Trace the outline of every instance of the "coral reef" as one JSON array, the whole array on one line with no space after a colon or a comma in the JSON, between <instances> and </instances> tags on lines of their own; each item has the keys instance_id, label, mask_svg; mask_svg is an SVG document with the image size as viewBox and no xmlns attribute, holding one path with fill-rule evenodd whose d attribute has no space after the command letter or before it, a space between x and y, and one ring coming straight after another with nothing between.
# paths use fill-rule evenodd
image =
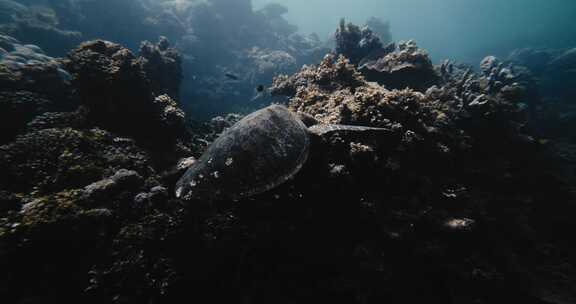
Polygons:
<instances>
[{"instance_id":1,"label":"coral reef","mask_svg":"<svg viewBox=\"0 0 576 304\"><path fill-rule=\"evenodd\" d=\"M171 171L180 157L189 156L194 148L201 149L199 144L190 142L188 131L184 125L184 114L169 93L177 93L181 79L179 55L162 38L157 46L144 42L141 57L134 56L128 49L106 41L86 42L71 52L67 58L59 60L46 56L40 48L21 44L13 38L2 36L0 41L6 53L2 53L0 101L2 108L2 141L0 145L0 242L2 298L11 302L63 299L87 299L91 273L99 265L106 265L107 258L119 254L112 250L113 244L122 243L121 247L129 248L131 241L122 238L131 227L145 224L157 212L168 205ZM100 293L95 299L101 296L109 303L112 299ZM161 218L171 218L171 214L164 212ZM132 123L141 124L136 128L130 127Z\"/></svg>"},{"instance_id":2,"label":"coral reef","mask_svg":"<svg viewBox=\"0 0 576 304\"><path fill-rule=\"evenodd\" d=\"M422 91L436 83L437 77L430 59L425 51L417 47L414 41L399 42L397 49L389 52L376 59L369 59L365 60L359 64L359 69L366 78L371 81L375 81L391 89L399 89L410 88L415 90ZM391 46L388 50L393 50Z\"/></svg>"},{"instance_id":3,"label":"coral reef","mask_svg":"<svg viewBox=\"0 0 576 304\"><path fill-rule=\"evenodd\" d=\"M0 138L0 144L6 143L12 140L25 129L27 123L31 122L36 116L45 112L70 111L74 110L78 105L72 94L73 89L70 83L70 75L57 60L44 54L43 50L34 45L24 45L12 37L0 35L0 46L4 52L0 56L0 127L2 131Z\"/></svg>"},{"instance_id":4,"label":"coral reef","mask_svg":"<svg viewBox=\"0 0 576 304\"><path fill-rule=\"evenodd\" d=\"M296 71L297 69L296 59L291 55L284 51L279 51L265 50L254 48L248 51L247 56L252 63L248 65L254 67L251 75L248 75L251 84L261 84L269 82L274 76L282 74L290 74Z\"/></svg>"},{"instance_id":5,"label":"coral reef","mask_svg":"<svg viewBox=\"0 0 576 304\"><path fill-rule=\"evenodd\" d=\"M135 169L141 172L147 172L147 156L135 147L133 141L116 137L101 129L79 130L68 128L50 128L28 133L18 137L14 142L2 147L2 164L7 167L3 168L2 179L5 190L26 193L36 192L40 193L57 192L62 189L68 189L87 184L121 168Z\"/></svg>"},{"instance_id":6,"label":"coral reef","mask_svg":"<svg viewBox=\"0 0 576 304\"><path fill-rule=\"evenodd\" d=\"M335 35L336 44L335 53L343 55L350 60L352 64L357 64L365 58L375 53L379 53L383 51L384 45L380 39L370 28L366 27L361 28L351 23L346 23L345 19L342 19Z\"/></svg>"},{"instance_id":7,"label":"coral reef","mask_svg":"<svg viewBox=\"0 0 576 304\"><path fill-rule=\"evenodd\" d=\"M309 166L290 189L299 189L295 197L302 197L303 204L320 192L322 201L346 202L341 211L345 214L360 213L365 221L373 224L365 231L380 231L353 246L354 260L361 264L355 271L341 275L358 284L347 287L368 298L367 303L383 300L413 303L432 298L440 302L461 301L465 303L477 301L496 303L503 299L515 301L540 301L534 290L550 293L540 274L549 264L533 262L544 257L539 250L525 250L549 245L548 237L537 237L534 231L548 234L547 216L534 212L553 209L572 210L569 186L557 176L560 164L550 159L543 140L532 134L527 107L526 87L522 85L523 75L491 56L482 61L480 74L473 73L470 68L447 62L437 68L437 81L420 92L409 89L395 91L368 81L343 57L328 56L317 66L305 67L295 75L275 78L273 93L288 95L290 108L294 111L306 113L321 122L386 126L395 132L395 136L350 138L341 134L322 139L324 148L316 151ZM560 216L555 231L571 226L567 217ZM422 290L425 295L406 295L408 290ZM564 247L555 242L554 248L565 255ZM550 206L550 197L558 198L554 207ZM351 227L360 224L346 217ZM444 283L430 285L430 278ZM357 201L359 210L354 208L352 201ZM567 279L561 284L569 284L573 279ZM387 274L380 277L378 268ZM391 289L380 289L391 284ZM530 185L539 185L530 191Z\"/></svg>"},{"instance_id":8,"label":"coral reef","mask_svg":"<svg viewBox=\"0 0 576 304\"><path fill-rule=\"evenodd\" d=\"M0 13L0 33L12 36L26 43L31 43L38 44L50 54L55 55L61 55L81 41L82 37L81 32L64 30L59 28L56 13L53 9L47 6L40 6L36 5L28 6L9 0L1 0L0 6L2 13Z\"/></svg>"},{"instance_id":9,"label":"coral reef","mask_svg":"<svg viewBox=\"0 0 576 304\"><path fill-rule=\"evenodd\" d=\"M191 81L182 91L206 103L243 100L241 110L250 111L245 98L274 73L292 73L296 67L324 52L317 38L294 35L282 20L285 8L272 5L256 13L248 0L172 1L52 1L55 17L47 13L38 17L55 28L81 28L78 24L93 23L81 32L102 35L118 28L115 40L127 39L138 55L120 44L102 40L84 42L61 60L46 56L40 48L0 35L0 127L0 298L9 303L85 302L90 303L173 303L186 299L222 303L533 303L575 302L576 262L571 240L574 229L576 145L569 141L551 141L541 137L536 126L544 102L535 95L542 72L487 56L475 73L471 67L447 61L434 67L425 52L412 43L386 48L374 32L343 24L339 30L340 53L327 55L316 65L307 65L290 76L277 76L271 88L308 125L333 123L387 128L388 133L337 131L310 137L310 155L300 171L291 179L269 191L235 201L181 201L175 197L175 183L221 133L241 119L241 114L229 114L204 123L186 121L178 94L183 81ZM22 7L9 0L0 3L2 20L26 14L32 5ZM570 66L572 53L563 51L547 60L542 71ZM171 29L167 37L187 53L182 56L162 37L157 44L135 41L141 38L156 39L158 28ZM365 64L373 64L382 80L373 83ZM223 102L206 111L213 113L231 108ZM78 19L71 12L88 12L92 8L94 15ZM107 22L107 27L95 26L98 18ZM25 4L40 4L47 1L29 0ZM194 21L184 17L195 11Z\"/></svg>"},{"instance_id":10,"label":"coral reef","mask_svg":"<svg viewBox=\"0 0 576 304\"><path fill-rule=\"evenodd\" d=\"M180 74L178 57L174 50L168 49L166 40L162 39L156 47L147 42L143 44L141 57L137 57L127 49L111 42L99 40L84 43L70 53L64 63L67 69L74 77L73 83L79 88L79 96L81 103L89 110L88 117L94 124L122 135L127 135L150 147L168 144L184 132L184 113L178 109L176 104L166 92L177 93L180 80ZM130 123L125 122L130 116Z\"/></svg>"},{"instance_id":11,"label":"coral reef","mask_svg":"<svg viewBox=\"0 0 576 304\"><path fill-rule=\"evenodd\" d=\"M256 12L249 0L210 0L206 1L188 0L171 1L126 0L84 1L77 0L57 1L27 1L18 3L8 0L0 2L5 9L0 16L0 33L18 38L24 43L33 43L46 51L49 56L64 56L82 40L103 39L123 45L135 53L140 49L141 56L154 66L144 67L153 69L161 66L167 69L173 69L172 74L181 73L185 79L182 91L169 85L177 83L173 78L152 80L152 85L162 82L159 86L168 88L167 94L180 101L189 115L204 120L230 112L249 112L270 101L254 92L255 86L271 84L272 77L268 74L277 71L292 73L295 69L287 70L283 62L267 59L256 59L252 50L270 53L274 56L280 55L290 61L295 60L296 66L317 62L329 51L315 35L307 37L297 34L297 27L289 23L284 17L287 9L281 5L271 4ZM154 41L161 36L167 37L183 57L176 58L166 53L160 45L154 46L150 44L140 45L141 41ZM227 73L232 73L242 76L233 82L227 82L223 76ZM164 62L160 65L158 61L160 57L173 59L170 64ZM266 64L266 72L261 72L262 64ZM256 85L254 74L261 77ZM259 102L249 102L258 96ZM153 71L148 71L149 74L159 75ZM157 52L165 53L158 57ZM278 63L277 67L269 66Z\"/></svg>"},{"instance_id":12,"label":"coral reef","mask_svg":"<svg viewBox=\"0 0 576 304\"><path fill-rule=\"evenodd\" d=\"M397 46L390 41L389 25L376 18L371 18L366 25L363 29L351 23L346 24L343 18L335 34L336 42L335 52L347 58L368 80L377 82L389 89L403 89L408 88L423 92L429 87L437 83L438 78L431 60L425 50L419 48L414 41L400 41ZM382 33L378 35L372 31L372 27L379 29ZM381 40L380 35L386 40Z\"/></svg>"},{"instance_id":13,"label":"coral reef","mask_svg":"<svg viewBox=\"0 0 576 304\"><path fill-rule=\"evenodd\" d=\"M296 26L289 23L282 16L288 13L288 8L280 4L276 3L269 3L263 8L258 12L263 14L269 22L272 31L287 36L296 33L298 29Z\"/></svg>"},{"instance_id":14,"label":"coral reef","mask_svg":"<svg viewBox=\"0 0 576 304\"><path fill-rule=\"evenodd\" d=\"M55 58L45 55L44 51L36 45L24 45L14 38L9 36L0 35L0 46L2 50L0 54L0 80L2 84L2 90L27 90L48 95L55 98L66 96L69 90L68 86L71 76Z\"/></svg>"},{"instance_id":15,"label":"coral reef","mask_svg":"<svg viewBox=\"0 0 576 304\"><path fill-rule=\"evenodd\" d=\"M147 41L143 42L140 47L139 55L142 67L145 72L148 76L152 91L156 95L165 94L174 98L178 99L180 95L180 87L182 80L182 61L181 56L174 48L170 47L170 43L166 37L161 36L157 44L155 45ZM155 77L163 77L161 78L153 78Z\"/></svg>"},{"instance_id":16,"label":"coral reef","mask_svg":"<svg viewBox=\"0 0 576 304\"><path fill-rule=\"evenodd\" d=\"M246 113L256 109L262 105L270 102L270 98L260 98L254 89L260 85L269 86L272 80L271 73L291 73L301 65L316 62L330 50L324 47L320 40L314 36L305 37L295 32L295 27L287 22L284 18L285 7L272 4L258 11L254 11L249 1L225 1L208 1L195 7L189 20L191 31L180 39L177 44L184 56L185 81L188 85L183 88L182 96L184 100L195 100L185 105L186 111L197 118L209 118L231 112L241 112ZM236 75L238 79L231 80L225 77L226 73ZM250 102L255 98L260 99L256 102Z\"/></svg>"}]
</instances>

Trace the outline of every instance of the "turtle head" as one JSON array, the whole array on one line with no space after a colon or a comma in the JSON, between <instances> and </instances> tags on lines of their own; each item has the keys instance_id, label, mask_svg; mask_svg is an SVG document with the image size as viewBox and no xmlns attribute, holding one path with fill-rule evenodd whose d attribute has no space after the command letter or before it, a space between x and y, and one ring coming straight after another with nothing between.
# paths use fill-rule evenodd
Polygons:
<instances>
[{"instance_id":1,"label":"turtle head","mask_svg":"<svg viewBox=\"0 0 576 304\"><path fill-rule=\"evenodd\" d=\"M306 127L309 127L320 124L316 118L309 114L304 112L298 112L297 111L296 116L299 120L303 122Z\"/></svg>"}]
</instances>

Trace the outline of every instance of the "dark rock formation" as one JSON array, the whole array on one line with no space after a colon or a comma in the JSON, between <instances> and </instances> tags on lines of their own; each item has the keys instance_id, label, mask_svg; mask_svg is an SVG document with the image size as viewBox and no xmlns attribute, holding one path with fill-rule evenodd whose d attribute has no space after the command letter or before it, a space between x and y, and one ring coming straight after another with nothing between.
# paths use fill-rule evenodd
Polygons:
<instances>
[{"instance_id":1,"label":"dark rock formation","mask_svg":"<svg viewBox=\"0 0 576 304\"><path fill-rule=\"evenodd\" d=\"M103 297L107 303L113 300L103 294L94 295L89 293L91 271L108 260L118 261L112 244L119 242L127 249L133 241L121 239L134 226L146 225L142 219L161 209L178 204L168 204L170 184L160 184L164 179L160 172L169 171L179 158L188 154L195 143L183 142L188 136L182 111L168 93L177 92L179 85L179 56L162 41L157 45L144 44L142 57L136 57L123 47L104 41L87 42L74 51L65 60L59 61L44 55L36 46L23 46L13 39L3 36L0 41L7 52L2 54L0 100L3 133L0 148L0 254L2 272L0 279L4 287L0 289L1 298L11 302L53 300L59 297L64 301ZM146 193L146 199L136 197L141 193ZM44 60L31 63L35 56ZM164 218L172 217L166 211ZM70 75L64 68L70 68Z\"/></svg>"},{"instance_id":2,"label":"dark rock formation","mask_svg":"<svg viewBox=\"0 0 576 304\"><path fill-rule=\"evenodd\" d=\"M375 53L381 52L384 46L379 37L373 33L371 29L367 27L361 28L351 23L346 24L345 20L342 19L335 35L336 43L336 48L335 50L337 54L341 54L350 60L351 63L355 65L365 58Z\"/></svg>"},{"instance_id":3,"label":"dark rock formation","mask_svg":"<svg viewBox=\"0 0 576 304\"><path fill-rule=\"evenodd\" d=\"M155 45L147 41L141 44L139 54L142 67L145 72L152 87L151 88L155 95L159 95L166 94L173 98L178 99L180 95L180 87L182 80L182 60L180 55L175 49L171 47L169 42L166 37L160 37L159 42Z\"/></svg>"},{"instance_id":4,"label":"dark rock formation","mask_svg":"<svg viewBox=\"0 0 576 304\"><path fill-rule=\"evenodd\" d=\"M335 34L336 40L335 52L347 58L368 80L377 82L389 89L402 89L409 88L420 91L424 91L436 83L438 79L431 61L426 51L417 47L414 41L400 42L397 47L390 40L389 34L382 34L387 41L385 45L369 26L362 28L351 23L347 24L343 18L340 25ZM386 24L376 19L370 19L369 23L383 31L387 28Z\"/></svg>"},{"instance_id":5,"label":"dark rock formation","mask_svg":"<svg viewBox=\"0 0 576 304\"><path fill-rule=\"evenodd\" d=\"M381 57L374 59L365 59L359 65L359 69L366 78L371 81L375 81L391 89L400 89L409 88L422 91L436 83L438 79L431 61L428 56L427 52L417 47L413 41L399 43L397 49L389 48L390 51L382 54Z\"/></svg>"},{"instance_id":6,"label":"dark rock formation","mask_svg":"<svg viewBox=\"0 0 576 304\"><path fill-rule=\"evenodd\" d=\"M99 40L85 43L71 52L65 61L65 65L74 77L74 82L78 89L81 102L89 110L88 117L94 124L117 133L135 138L143 144L152 147L159 145L168 144L183 132L184 113L178 109L176 103L164 92L174 92L179 86L180 77L177 58L174 51L169 51L163 42L154 47L149 44L144 44L142 51L144 57L136 57L129 50L111 42Z\"/></svg>"},{"instance_id":7,"label":"dark rock formation","mask_svg":"<svg viewBox=\"0 0 576 304\"><path fill-rule=\"evenodd\" d=\"M283 16L288 13L288 8L280 4L276 3L270 3L260 10L259 13L262 13L269 22L271 27L271 31L287 36L293 34L297 32L298 28L297 26L293 25L286 21Z\"/></svg>"}]
</instances>

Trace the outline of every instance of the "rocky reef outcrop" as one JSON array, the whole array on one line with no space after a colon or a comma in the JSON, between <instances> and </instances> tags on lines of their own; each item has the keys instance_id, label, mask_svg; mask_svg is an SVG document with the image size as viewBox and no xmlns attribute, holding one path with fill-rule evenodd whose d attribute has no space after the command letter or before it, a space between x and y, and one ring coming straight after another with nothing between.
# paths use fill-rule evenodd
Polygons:
<instances>
[{"instance_id":1,"label":"rocky reef outcrop","mask_svg":"<svg viewBox=\"0 0 576 304\"><path fill-rule=\"evenodd\" d=\"M380 57L374 59L368 58L359 63L359 69L364 76L370 81L375 81L391 89L400 89L409 88L422 91L438 82L438 78L431 60L426 51L418 48L414 41L399 42L397 49L392 45L388 47L386 52L381 53Z\"/></svg>"},{"instance_id":2,"label":"rocky reef outcrop","mask_svg":"<svg viewBox=\"0 0 576 304\"><path fill-rule=\"evenodd\" d=\"M0 145L0 242L2 297L10 302L64 299L95 299L103 295L91 296L87 292L92 269L117 254L110 248L114 242L123 242L122 248L131 242L119 241L127 227L141 223L142 217L153 216L149 211L168 207L171 173L181 157L190 155L196 146L184 124L184 114L171 94L177 94L181 79L179 55L163 38L158 44L143 43L141 56L135 56L127 49L111 42L99 40L83 43L63 59L48 58L42 49L31 45L23 45L11 37L1 36L3 53L0 63L0 105L2 109L2 141Z\"/></svg>"},{"instance_id":3,"label":"rocky reef outcrop","mask_svg":"<svg viewBox=\"0 0 576 304\"><path fill-rule=\"evenodd\" d=\"M13 139L26 128L27 123L31 122L36 116L45 112L72 111L79 105L74 97L73 90L70 82L71 76L56 59L45 55L44 51L35 45L25 45L12 37L0 35L0 127L2 131L0 138L0 144L6 143Z\"/></svg>"},{"instance_id":4,"label":"rocky reef outcrop","mask_svg":"<svg viewBox=\"0 0 576 304\"><path fill-rule=\"evenodd\" d=\"M26 43L32 43L40 45L46 51L52 55L63 55L66 51L79 43L82 38L82 34L77 31L64 29L60 28L57 12L52 8L41 3L21 3L22 1L1 0L0 5L0 33L14 37ZM68 5L71 1L65 1Z\"/></svg>"},{"instance_id":5,"label":"rocky reef outcrop","mask_svg":"<svg viewBox=\"0 0 576 304\"><path fill-rule=\"evenodd\" d=\"M572 225L567 217L555 217L558 222L551 227L545 210L555 209L572 210L569 186L558 170L562 165L550 155L546 141L532 133L526 90L521 77L493 57L486 58L481 65L481 73L477 74L467 67L448 62L436 68L437 81L417 91L412 89L394 90L366 80L353 64L345 58L329 55L319 65L306 67L294 75L276 78L273 93L289 96L288 106L294 111L310 115L321 123L339 123L387 127L394 132L395 136L377 137L364 136L351 137L343 133L322 139L324 149L317 150L313 164L302 175L303 185L295 180L302 201L320 191L326 201L346 202L340 211L344 214L362 214L363 224L346 217L351 227L365 226L367 235L373 228L379 231L352 246L354 271L342 275L349 278L366 278L374 287L364 294L370 303L382 299L415 303L425 298L446 302L458 300L467 303L475 301L498 302L504 299L519 301L538 301L550 295L547 278L541 276L541 271L560 261L540 263L535 261L547 255L537 248L548 245L565 254L565 247L551 240L556 232ZM427 295L408 295L407 291L417 289ZM558 205L551 207L549 197L557 198ZM444 283L430 284L431 278ZM383 291L380 286L395 286ZM529 185L538 185L532 192ZM565 290L564 297L571 293Z\"/></svg>"},{"instance_id":6,"label":"rocky reef outcrop","mask_svg":"<svg viewBox=\"0 0 576 304\"><path fill-rule=\"evenodd\" d=\"M343 55L350 60L352 64L357 64L365 58L384 51L384 45L378 36L372 32L372 30L368 27L364 27L362 28L352 23L346 23L345 19L342 19L335 35L336 44L335 53Z\"/></svg>"},{"instance_id":7,"label":"rocky reef outcrop","mask_svg":"<svg viewBox=\"0 0 576 304\"><path fill-rule=\"evenodd\" d=\"M179 58L175 50L169 49L165 39L161 39L158 45L143 44L140 56L136 56L129 50L117 44L100 40L84 43L72 51L64 61L64 65L73 76L74 85L78 88L80 102L88 109L88 117L94 124L116 133L132 137L151 147L158 145L169 144L184 130L184 114L178 107L175 101L168 93L177 94L181 77L179 66Z\"/></svg>"},{"instance_id":8,"label":"rocky reef outcrop","mask_svg":"<svg viewBox=\"0 0 576 304\"><path fill-rule=\"evenodd\" d=\"M389 40L390 36L386 31L387 25L378 19L371 19L368 23L385 32L379 35L375 34L368 25L362 28L351 23L346 24L344 18L335 34L336 42L335 53L346 58L370 81L374 81L391 89L400 89L409 88L422 91L436 83L438 78L431 60L426 51L418 47L414 41L400 41L397 46ZM380 36L387 40L383 42Z\"/></svg>"},{"instance_id":9,"label":"rocky reef outcrop","mask_svg":"<svg viewBox=\"0 0 576 304\"><path fill-rule=\"evenodd\" d=\"M0 81L4 84L0 90L2 113L2 170L2 190L33 196L77 188L123 168L135 170L144 176L151 176L149 154L158 151L189 151L178 141L188 137L183 112L175 101L181 79L179 55L163 37L156 46L147 42L143 44L141 56L135 56L129 50L111 42L99 40L84 43L74 50L64 60L46 56L40 48L30 45L21 45L14 38L2 36L2 46L9 51L0 58Z\"/></svg>"}]
</instances>

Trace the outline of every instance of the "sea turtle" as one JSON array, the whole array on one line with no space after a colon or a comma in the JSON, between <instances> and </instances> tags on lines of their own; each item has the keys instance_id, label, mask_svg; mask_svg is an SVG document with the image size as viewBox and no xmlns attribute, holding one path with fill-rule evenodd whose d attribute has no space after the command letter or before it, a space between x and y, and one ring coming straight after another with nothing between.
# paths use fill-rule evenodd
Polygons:
<instances>
[{"instance_id":1,"label":"sea turtle","mask_svg":"<svg viewBox=\"0 0 576 304\"><path fill-rule=\"evenodd\" d=\"M176 197L186 200L222 200L229 199L236 200L244 198L270 190L285 182L299 172L309 156L311 136L322 136L332 132L342 131L361 132L371 131L390 132L390 129L359 126L316 124L310 122L314 118L293 113L283 105L275 104L252 113L248 115L220 135L210 146L197 162L193 164L179 180L176 185Z\"/></svg>"}]
</instances>

